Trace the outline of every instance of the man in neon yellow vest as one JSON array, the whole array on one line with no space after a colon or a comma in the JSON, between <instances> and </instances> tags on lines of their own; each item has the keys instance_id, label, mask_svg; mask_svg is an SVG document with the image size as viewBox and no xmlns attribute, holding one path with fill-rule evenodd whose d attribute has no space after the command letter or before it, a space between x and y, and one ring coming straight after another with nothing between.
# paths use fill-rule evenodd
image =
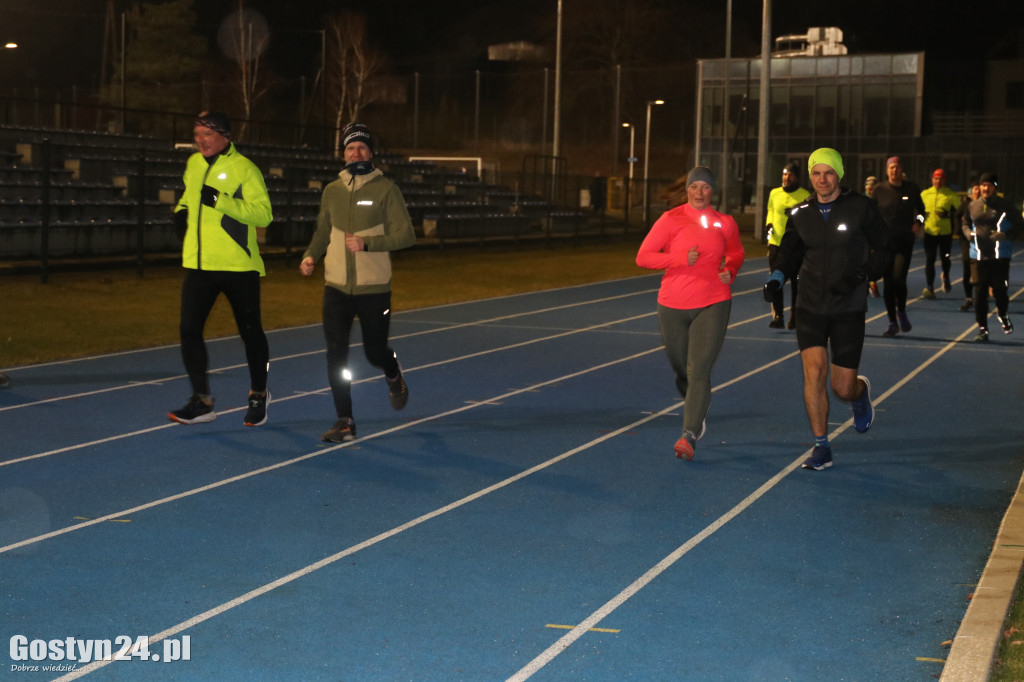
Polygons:
<instances>
[{"instance_id":1,"label":"man in neon yellow vest","mask_svg":"<svg viewBox=\"0 0 1024 682\"><path fill-rule=\"evenodd\" d=\"M937 168L932 175L932 186L921 192L921 198L925 207L924 238L926 285L921 296L926 299L934 299L935 263L936 255L940 257L941 271L941 284L944 292L951 291L950 273L953 217L956 216L961 202L957 193L946 187L944 171Z\"/></svg>"},{"instance_id":2,"label":"man in neon yellow vest","mask_svg":"<svg viewBox=\"0 0 1024 682\"><path fill-rule=\"evenodd\" d=\"M180 328L182 358L192 387L192 395L185 406L168 414L171 420L185 424L209 423L217 417L208 376L208 357L203 335L205 324L218 297L223 293L231 306L245 350L250 381L247 410L243 421L246 426L260 426L266 422L270 395L267 389L269 350L261 319L260 278L266 274L257 239L256 228L268 226L273 218L271 204L262 174L256 165L237 151L231 139L230 121L224 113L203 111L194 122L193 136L197 151L188 158L183 178L184 191L175 209L175 220L184 230L182 261L185 275L182 286Z\"/></svg>"},{"instance_id":3,"label":"man in neon yellow vest","mask_svg":"<svg viewBox=\"0 0 1024 682\"><path fill-rule=\"evenodd\" d=\"M768 239L768 255L770 271L775 269L780 244L785 231L790 209L804 201L811 193L800 185L799 165L790 162L782 171L782 185L772 190L768 199L766 220ZM781 287L772 298L773 318L769 326L773 328L783 328L784 296ZM795 329L795 305L797 293L797 278L791 280L791 311L788 328Z\"/></svg>"}]
</instances>

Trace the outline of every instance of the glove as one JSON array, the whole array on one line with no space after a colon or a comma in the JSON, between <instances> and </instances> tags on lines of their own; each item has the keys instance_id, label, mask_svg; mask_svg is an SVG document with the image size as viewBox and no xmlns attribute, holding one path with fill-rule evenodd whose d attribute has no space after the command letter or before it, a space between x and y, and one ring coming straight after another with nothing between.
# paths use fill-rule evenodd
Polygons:
<instances>
[{"instance_id":1,"label":"glove","mask_svg":"<svg viewBox=\"0 0 1024 682\"><path fill-rule=\"evenodd\" d=\"M183 240L187 231L188 219L188 209L183 209L173 214L173 219L176 234L179 240Z\"/></svg>"},{"instance_id":2,"label":"glove","mask_svg":"<svg viewBox=\"0 0 1024 682\"><path fill-rule=\"evenodd\" d=\"M844 295L848 294L855 288L867 280L865 269L861 268L854 272L846 275L836 283L830 287L830 292L836 295Z\"/></svg>"},{"instance_id":3,"label":"glove","mask_svg":"<svg viewBox=\"0 0 1024 682\"><path fill-rule=\"evenodd\" d=\"M220 192L214 188L208 185L204 185L201 189L201 203L212 208L216 206L217 201L219 197Z\"/></svg>"},{"instance_id":4,"label":"glove","mask_svg":"<svg viewBox=\"0 0 1024 682\"><path fill-rule=\"evenodd\" d=\"M763 288L763 294L765 301L771 302L782 289L785 279L784 274L778 270L773 270Z\"/></svg>"}]
</instances>

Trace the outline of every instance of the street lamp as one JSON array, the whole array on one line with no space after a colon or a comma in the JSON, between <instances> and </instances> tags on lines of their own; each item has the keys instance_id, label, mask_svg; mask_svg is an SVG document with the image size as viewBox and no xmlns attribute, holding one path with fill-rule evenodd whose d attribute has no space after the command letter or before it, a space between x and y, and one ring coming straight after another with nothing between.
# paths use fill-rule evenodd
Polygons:
<instances>
[{"instance_id":1,"label":"street lamp","mask_svg":"<svg viewBox=\"0 0 1024 682\"><path fill-rule=\"evenodd\" d=\"M630 138L628 164L628 178L625 189L625 199L623 215L625 224L628 225L631 205L631 193L634 175L634 165L637 160L635 156L635 126L628 122L624 122L620 125L624 128L629 128L630 134Z\"/></svg>"},{"instance_id":2,"label":"street lamp","mask_svg":"<svg viewBox=\"0 0 1024 682\"><path fill-rule=\"evenodd\" d=\"M646 101L645 155L643 179L643 222L645 229L648 225L649 213L649 189L648 185L650 132L651 124L651 110L652 106L665 104L663 100Z\"/></svg>"}]
</instances>

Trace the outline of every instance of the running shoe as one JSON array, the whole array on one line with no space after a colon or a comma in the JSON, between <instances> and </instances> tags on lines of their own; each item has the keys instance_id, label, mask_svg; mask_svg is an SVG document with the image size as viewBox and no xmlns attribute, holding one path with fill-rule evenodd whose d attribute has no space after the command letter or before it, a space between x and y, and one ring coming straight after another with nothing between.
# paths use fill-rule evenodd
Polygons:
<instances>
[{"instance_id":1,"label":"running shoe","mask_svg":"<svg viewBox=\"0 0 1024 682\"><path fill-rule=\"evenodd\" d=\"M267 421L268 413L267 409L271 399L270 393L268 389L262 396L250 392L248 400L248 405L244 420L244 424L251 427L263 425Z\"/></svg>"},{"instance_id":2,"label":"running shoe","mask_svg":"<svg viewBox=\"0 0 1024 682\"><path fill-rule=\"evenodd\" d=\"M912 327L911 323L905 311L898 311L897 314L898 317L900 330L905 333L910 332Z\"/></svg>"},{"instance_id":3,"label":"running shoe","mask_svg":"<svg viewBox=\"0 0 1024 682\"><path fill-rule=\"evenodd\" d=\"M389 393L389 398L392 408L397 411L403 409L407 404L409 393L408 388L405 382L400 367L397 376L393 378L385 377Z\"/></svg>"},{"instance_id":4,"label":"running shoe","mask_svg":"<svg viewBox=\"0 0 1024 682\"><path fill-rule=\"evenodd\" d=\"M861 398L850 402L853 410L855 430L859 433L864 433L869 430L873 422L874 412L870 396L871 384L867 377L862 375L858 375L858 379L864 382L865 388Z\"/></svg>"},{"instance_id":5,"label":"running shoe","mask_svg":"<svg viewBox=\"0 0 1024 682\"><path fill-rule=\"evenodd\" d=\"M674 450L677 458L684 459L690 462L694 457L694 449L696 438L688 431L684 431L683 435L678 439L674 446Z\"/></svg>"},{"instance_id":6,"label":"running shoe","mask_svg":"<svg viewBox=\"0 0 1024 682\"><path fill-rule=\"evenodd\" d=\"M8 375L4 374L5 373L0 373L0 388L7 388L11 385L11 381Z\"/></svg>"},{"instance_id":7,"label":"running shoe","mask_svg":"<svg viewBox=\"0 0 1024 682\"><path fill-rule=\"evenodd\" d=\"M942 288L944 292L950 292L952 288L949 275L943 272L941 276L942 284Z\"/></svg>"},{"instance_id":8,"label":"running shoe","mask_svg":"<svg viewBox=\"0 0 1024 682\"><path fill-rule=\"evenodd\" d=\"M879 298L880 296L879 290L876 282L873 281L869 283L869 292L871 297L875 298Z\"/></svg>"},{"instance_id":9,"label":"running shoe","mask_svg":"<svg viewBox=\"0 0 1024 682\"><path fill-rule=\"evenodd\" d=\"M893 338L897 336L899 329L896 323L890 323L887 328L886 332L883 332L882 336L885 337Z\"/></svg>"},{"instance_id":10,"label":"running shoe","mask_svg":"<svg viewBox=\"0 0 1024 682\"><path fill-rule=\"evenodd\" d=\"M921 295L923 299L934 300L936 297L933 288L929 287L925 287L923 290Z\"/></svg>"},{"instance_id":11,"label":"running shoe","mask_svg":"<svg viewBox=\"0 0 1024 682\"><path fill-rule=\"evenodd\" d=\"M1012 322L1008 315L1002 316L997 314L997 318L1002 326L1002 328L1005 334L1011 334L1014 329Z\"/></svg>"},{"instance_id":12,"label":"running shoe","mask_svg":"<svg viewBox=\"0 0 1024 682\"><path fill-rule=\"evenodd\" d=\"M973 309L973 300L970 298L965 298L964 302L958 309L963 312L970 311Z\"/></svg>"},{"instance_id":13,"label":"running shoe","mask_svg":"<svg viewBox=\"0 0 1024 682\"><path fill-rule=\"evenodd\" d=\"M210 422L214 421L217 416L212 402L209 404L205 403L198 395L192 395L186 405L179 409L168 413L168 417L173 421L184 424L192 424Z\"/></svg>"},{"instance_id":14,"label":"running shoe","mask_svg":"<svg viewBox=\"0 0 1024 682\"><path fill-rule=\"evenodd\" d=\"M989 341L989 333L987 329L983 328L979 328L977 336L974 338L974 342L979 343L985 343Z\"/></svg>"},{"instance_id":15,"label":"running shoe","mask_svg":"<svg viewBox=\"0 0 1024 682\"><path fill-rule=\"evenodd\" d=\"M330 429L321 436L321 440L325 442L333 442L338 443L352 441L356 438L356 427L352 418L339 418Z\"/></svg>"},{"instance_id":16,"label":"running shoe","mask_svg":"<svg viewBox=\"0 0 1024 682\"><path fill-rule=\"evenodd\" d=\"M802 468L811 470L820 471L833 465L833 459L830 447L820 446L815 446L812 453L802 464Z\"/></svg>"},{"instance_id":17,"label":"running shoe","mask_svg":"<svg viewBox=\"0 0 1024 682\"><path fill-rule=\"evenodd\" d=\"M769 325L770 328L777 329L781 329L785 327L785 322L783 317L780 315L778 316L774 316Z\"/></svg>"}]
</instances>

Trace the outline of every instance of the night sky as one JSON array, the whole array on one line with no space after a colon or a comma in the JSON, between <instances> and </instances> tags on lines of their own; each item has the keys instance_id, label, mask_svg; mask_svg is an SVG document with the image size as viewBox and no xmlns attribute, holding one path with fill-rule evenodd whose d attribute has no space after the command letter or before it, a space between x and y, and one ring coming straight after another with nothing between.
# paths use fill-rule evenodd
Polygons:
<instances>
[{"instance_id":1,"label":"night sky","mask_svg":"<svg viewBox=\"0 0 1024 682\"><path fill-rule=\"evenodd\" d=\"M320 38L315 32L326 10L348 6L367 13L371 40L389 55L392 70L398 73L447 69L464 70L487 66L480 60L489 43L523 40L553 42L556 0L518 0L504 3L481 0L342 2L335 0L247 0L246 6L264 13L274 33L269 58L284 77L311 75L316 69ZM845 42L852 53L926 51L926 64L933 68L989 56L1016 58L1019 23L1013 20L1016 4L1005 0L977 3L938 1L920 3L867 0L860 2L807 2L773 1L773 34L801 33L813 26L839 26L845 33ZM0 0L0 41L15 40L22 46L14 54L5 50L0 56L0 89L37 87L50 92L76 85L82 88L96 87L107 0ZM733 0L733 56L756 55L759 50L762 2L754 0ZM704 57L724 55L725 1L700 4L705 16L719 17L708 22L706 46L700 46ZM200 31L214 39L219 23L238 6L234 0L196 2ZM572 12L588 6L583 0L564 0L565 23L572 22ZM686 22L690 2L651 0L666 3ZM129 4L126 0L114 0L117 11Z\"/></svg>"}]
</instances>

